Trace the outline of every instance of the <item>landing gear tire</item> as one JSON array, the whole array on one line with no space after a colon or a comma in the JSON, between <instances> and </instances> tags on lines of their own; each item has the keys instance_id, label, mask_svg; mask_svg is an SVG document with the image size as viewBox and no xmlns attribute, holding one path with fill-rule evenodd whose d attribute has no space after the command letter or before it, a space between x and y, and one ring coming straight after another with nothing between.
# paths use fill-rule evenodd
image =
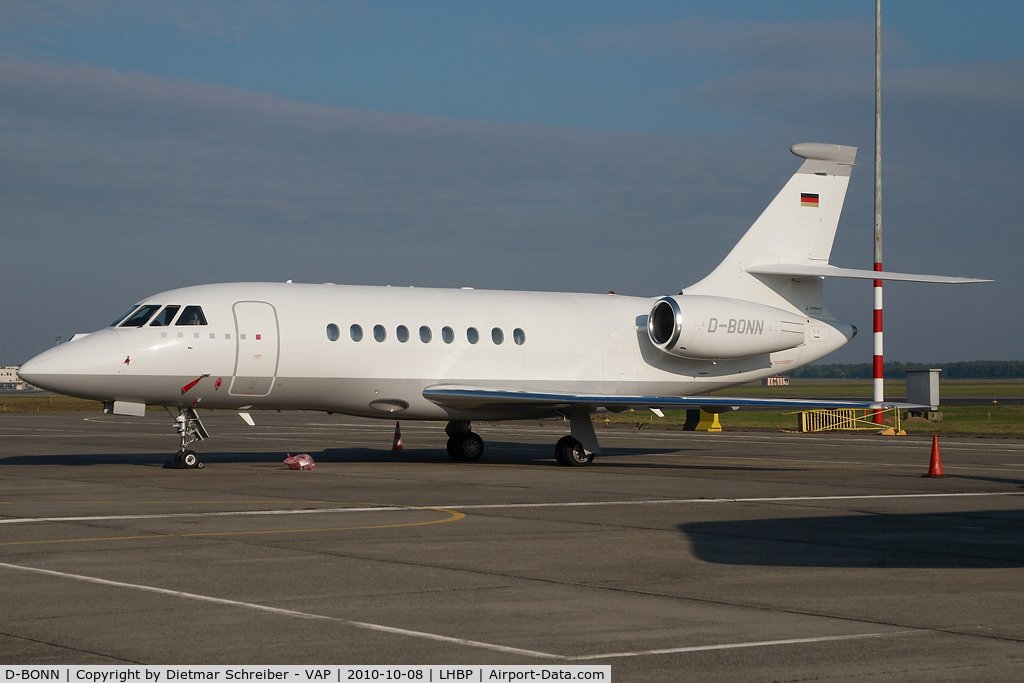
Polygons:
<instances>
[{"instance_id":1,"label":"landing gear tire","mask_svg":"<svg viewBox=\"0 0 1024 683\"><path fill-rule=\"evenodd\" d=\"M198 457L196 452L191 450L185 450L180 453L178 459L186 468L202 468L203 464L198 461Z\"/></svg>"},{"instance_id":2,"label":"landing gear tire","mask_svg":"<svg viewBox=\"0 0 1024 683\"><path fill-rule=\"evenodd\" d=\"M176 453L173 460L164 464L164 468L175 469L203 469L205 464L198 460L198 456L195 451L188 449L183 449Z\"/></svg>"},{"instance_id":3,"label":"landing gear tire","mask_svg":"<svg viewBox=\"0 0 1024 683\"><path fill-rule=\"evenodd\" d=\"M567 435L561 438L556 444L554 450L556 459L559 464L565 466L569 465L564 458L564 451L567 444L573 440L571 436Z\"/></svg>"},{"instance_id":4,"label":"landing gear tire","mask_svg":"<svg viewBox=\"0 0 1024 683\"><path fill-rule=\"evenodd\" d=\"M447 452L452 459L458 461L474 461L478 460L482 457L484 450L484 442L480 436L472 432L466 432L449 438L447 445Z\"/></svg>"},{"instance_id":5,"label":"landing gear tire","mask_svg":"<svg viewBox=\"0 0 1024 683\"><path fill-rule=\"evenodd\" d=\"M559 440L556 445L556 457L559 463L565 466L581 467L591 464L594 458L593 453L587 453L580 442L571 436L566 436Z\"/></svg>"},{"instance_id":6,"label":"landing gear tire","mask_svg":"<svg viewBox=\"0 0 1024 683\"><path fill-rule=\"evenodd\" d=\"M462 439L461 448L463 459L470 461L477 461L482 457L484 450L484 442L480 436L472 432L465 433Z\"/></svg>"},{"instance_id":7,"label":"landing gear tire","mask_svg":"<svg viewBox=\"0 0 1024 683\"><path fill-rule=\"evenodd\" d=\"M447 442L447 454L454 460L459 461L463 460L461 452L461 445L462 435L460 434L449 438Z\"/></svg>"}]
</instances>

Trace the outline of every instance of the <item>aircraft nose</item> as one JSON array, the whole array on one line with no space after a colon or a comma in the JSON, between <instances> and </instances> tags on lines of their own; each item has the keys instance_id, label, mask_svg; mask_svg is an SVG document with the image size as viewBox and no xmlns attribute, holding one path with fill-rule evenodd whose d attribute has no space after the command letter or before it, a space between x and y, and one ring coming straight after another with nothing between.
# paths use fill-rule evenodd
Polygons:
<instances>
[{"instance_id":1,"label":"aircraft nose","mask_svg":"<svg viewBox=\"0 0 1024 683\"><path fill-rule=\"evenodd\" d=\"M35 386L40 386L40 381L45 382L47 363L53 359L53 350L51 349L34 357L20 366L17 371L19 378L24 381Z\"/></svg>"},{"instance_id":2,"label":"aircraft nose","mask_svg":"<svg viewBox=\"0 0 1024 683\"><path fill-rule=\"evenodd\" d=\"M68 395L103 400L110 397L114 383L119 375L118 363L123 349L120 340L116 333L104 331L81 337L47 350L24 363L18 370L19 377L30 384L46 390Z\"/></svg>"}]
</instances>

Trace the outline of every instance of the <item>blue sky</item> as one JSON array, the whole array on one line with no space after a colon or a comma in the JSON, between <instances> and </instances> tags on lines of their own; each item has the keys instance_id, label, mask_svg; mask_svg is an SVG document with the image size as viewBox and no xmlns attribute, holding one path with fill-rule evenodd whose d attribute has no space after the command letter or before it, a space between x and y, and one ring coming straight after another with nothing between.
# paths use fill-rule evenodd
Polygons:
<instances>
[{"instance_id":1,"label":"blue sky","mask_svg":"<svg viewBox=\"0 0 1024 683\"><path fill-rule=\"evenodd\" d=\"M701 278L724 256L800 163L787 149L800 141L836 142L861 148L831 262L848 267L870 267L874 3L848 2L285 3L261 2L0 2L0 225L8 258L1 275L0 320L1 364L21 362L63 335L100 328L138 298L172 287L214 281L275 280L618 292L648 296L671 293ZM957 287L891 284L886 287L886 358L927 362L1021 358L1021 193L1018 188L1024 114L1023 7L1016 3L890 2L884 6L883 151L885 261L886 269L992 277L996 284ZM871 327L870 284L829 282L825 290L832 313L866 331ZM864 333L828 361L870 361L870 335Z\"/></svg>"}]
</instances>

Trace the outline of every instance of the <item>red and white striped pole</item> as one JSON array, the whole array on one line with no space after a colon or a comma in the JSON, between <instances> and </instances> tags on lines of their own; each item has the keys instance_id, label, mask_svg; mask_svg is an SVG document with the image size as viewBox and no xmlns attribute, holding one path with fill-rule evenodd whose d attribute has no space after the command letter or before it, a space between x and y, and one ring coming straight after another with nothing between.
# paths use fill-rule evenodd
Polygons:
<instances>
[{"instance_id":1,"label":"red and white striped pole","mask_svg":"<svg viewBox=\"0 0 1024 683\"><path fill-rule=\"evenodd\" d=\"M874 307L873 314L874 318L873 333L873 401L877 403L884 401L884 375L883 346L883 299L882 280L876 279L874 283ZM883 411L874 411L872 420L877 424L882 424L884 419ZM882 263L877 260L874 264L874 271L882 271Z\"/></svg>"},{"instance_id":2,"label":"red and white striped pole","mask_svg":"<svg viewBox=\"0 0 1024 683\"><path fill-rule=\"evenodd\" d=\"M881 0L876 0L875 91L875 137L874 192L874 272L882 271L882 232L881 209L881 16ZM877 403L884 401L883 318L882 280L874 279L873 368L873 401ZM884 416L883 411L874 411L873 422L882 425Z\"/></svg>"}]
</instances>

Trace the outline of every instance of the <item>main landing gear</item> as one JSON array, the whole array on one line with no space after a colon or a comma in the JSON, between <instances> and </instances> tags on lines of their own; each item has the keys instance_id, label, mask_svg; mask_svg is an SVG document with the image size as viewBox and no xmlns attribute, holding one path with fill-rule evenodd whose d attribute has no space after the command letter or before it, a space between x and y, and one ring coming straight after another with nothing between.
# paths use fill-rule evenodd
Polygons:
<instances>
[{"instance_id":1,"label":"main landing gear","mask_svg":"<svg viewBox=\"0 0 1024 683\"><path fill-rule=\"evenodd\" d=\"M594 454L586 451L581 443L570 435L566 435L559 440L555 446L555 456L558 463L564 466L571 466L578 467L588 465L593 462Z\"/></svg>"},{"instance_id":2,"label":"main landing gear","mask_svg":"<svg viewBox=\"0 0 1024 683\"><path fill-rule=\"evenodd\" d=\"M580 467L590 465L600 450L590 417L589 409L584 407L569 412L572 434L562 437L555 446L555 457L560 465L572 467ZM449 437L447 443L447 452L452 459L458 461L476 461L482 457L484 450L484 443L480 436L470 430L470 421L449 421L445 430Z\"/></svg>"},{"instance_id":3,"label":"main landing gear","mask_svg":"<svg viewBox=\"0 0 1024 683\"><path fill-rule=\"evenodd\" d=\"M484 450L484 443L481 437L470 430L470 423L466 421L450 421L445 430L449 437L447 444L447 452L452 459L458 461L476 461L482 457Z\"/></svg>"},{"instance_id":4,"label":"main landing gear","mask_svg":"<svg viewBox=\"0 0 1024 683\"><path fill-rule=\"evenodd\" d=\"M194 409L190 407L180 407L176 416L169 409L165 407L170 414L175 417L175 428L181 437L181 447L175 456L174 460L165 464L166 468L184 469L189 468L203 469L204 464L199 461L197 453L187 447L191 444L206 439L209 435Z\"/></svg>"}]
</instances>

